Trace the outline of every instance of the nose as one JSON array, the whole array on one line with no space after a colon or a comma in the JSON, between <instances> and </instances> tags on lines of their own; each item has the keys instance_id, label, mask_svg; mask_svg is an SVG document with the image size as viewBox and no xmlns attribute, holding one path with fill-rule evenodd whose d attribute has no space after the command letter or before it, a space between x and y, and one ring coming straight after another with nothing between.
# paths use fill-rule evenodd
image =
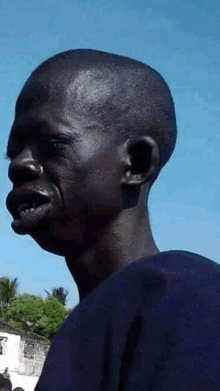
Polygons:
<instances>
[{"instance_id":1,"label":"nose","mask_svg":"<svg viewBox=\"0 0 220 391\"><path fill-rule=\"evenodd\" d=\"M29 182L33 181L37 179L42 175L43 169L36 158L33 154L33 152L30 147L26 147L20 154L13 159L12 160L10 164L8 174L9 178L11 181L15 186L19 186L27 182Z\"/></svg>"}]
</instances>

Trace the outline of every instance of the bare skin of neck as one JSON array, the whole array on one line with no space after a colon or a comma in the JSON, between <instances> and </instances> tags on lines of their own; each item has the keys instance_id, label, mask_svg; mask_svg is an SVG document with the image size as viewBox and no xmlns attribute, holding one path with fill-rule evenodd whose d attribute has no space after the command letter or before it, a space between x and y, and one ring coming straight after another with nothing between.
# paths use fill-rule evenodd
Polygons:
<instances>
[{"instance_id":1,"label":"bare skin of neck","mask_svg":"<svg viewBox=\"0 0 220 391\"><path fill-rule=\"evenodd\" d=\"M87 249L76 258L69 252L66 258L66 263L78 287L79 295L81 300L87 295L107 277L112 274L117 272L125 267L143 257L148 258L160 252L155 243L152 234L148 217L144 208L144 197L140 197L138 204L134 207L122 210L117 219L105 230L101 233L96 234L98 238L95 245Z\"/></svg>"}]
</instances>

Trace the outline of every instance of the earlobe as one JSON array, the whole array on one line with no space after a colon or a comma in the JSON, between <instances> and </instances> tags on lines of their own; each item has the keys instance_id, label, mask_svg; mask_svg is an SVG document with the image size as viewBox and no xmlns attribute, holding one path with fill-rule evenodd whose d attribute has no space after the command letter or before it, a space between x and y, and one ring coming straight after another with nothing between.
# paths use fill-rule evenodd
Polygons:
<instances>
[{"instance_id":1,"label":"earlobe","mask_svg":"<svg viewBox=\"0 0 220 391\"><path fill-rule=\"evenodd\" d=\"M158 170L159 162L159 148L155 140L151 137L146 136L142 136L136 139L131 139L127 140L126 150L127 156L127 161L129 161L129 164L127 164L126 171L122 181L122 185L140 185L147 182L151 181L153 177L157 174Z\"/></svg>"}]
</instances>

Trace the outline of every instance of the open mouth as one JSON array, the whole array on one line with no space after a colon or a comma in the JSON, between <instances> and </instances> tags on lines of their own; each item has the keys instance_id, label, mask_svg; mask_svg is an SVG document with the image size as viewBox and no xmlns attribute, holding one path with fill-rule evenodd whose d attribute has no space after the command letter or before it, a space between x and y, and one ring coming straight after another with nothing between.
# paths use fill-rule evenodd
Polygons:
<instances>
[{"instance_id":1,"label":"open mouth","mask_svg":"<svg viewBox=\"0 0 220 391\"><path fill-rule=\"evenodd\" d=\"M12 227L17 233L22 234L28 233L29 231L34 229L37 226L44 216L50 204L50 198L45 194L40 192L26 191L22 193L15 190L12 190L9 194L6 200L6 204L9 211L12 215L14 220L12 223Z\"/></svg>"},{"instance_id":2,"label":"open mouth","mask_svg":"<svg viewBox=\"0 0 220 391\"><path fill-rule=\"evenodd\" d=\"M13 217L16 219L21 219L27 216L36 212L38 208L48 202L48 201L45 202L38 200L38 202L34 200L30 200L27 202L23 202L18 206L13 214Z\"/></svg>"}]
</instances>

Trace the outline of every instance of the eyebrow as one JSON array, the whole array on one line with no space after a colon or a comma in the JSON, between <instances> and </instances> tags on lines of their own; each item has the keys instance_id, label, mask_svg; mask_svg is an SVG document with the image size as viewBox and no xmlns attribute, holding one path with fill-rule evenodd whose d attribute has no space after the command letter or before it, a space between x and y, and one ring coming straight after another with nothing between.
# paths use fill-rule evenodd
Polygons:
<instances>
[{"instance_id":1,"label":"eyebrow","mask_svg":"<svg viewBox=\"0 0 220 391\"><path fill-rule=\"evenodd\" d=\"M51 141L49 142L57 141L61 142L65 144L70 144L70 143L79 139L79 135L75 132L73 131L69 134L59 133L61 132L55 132L53 129L53 134L49 133L49 132L45 134L41 133L40 132L39 136L42 141L42 142L46 142ZM26 132L25 133L25 128L30 128L30 126L18 126L15 131L10 134L9 139L6 150L5 156L6 158L10 158L10 149L14 147L10 147L10 138L16 137L19 133L24 135ZM40 125L41 129L46 128L44 127L50 128L49 124L43 121ZM31 135L28 135L27 138L31 139ZM36 123L36 127L40 127Z\"/></svg>"},{"instance_id":2,"label":"eyebrow","mask_svg":"<svg viewBox=\"0 0 220 391\"><path fill-rule=\"evenodd\" d=\"M71 134L67 135L67 134L54 133L52 134L45 134L40 135L41 140L44 141L59 141L67 144L68 143L69 143L78 139L78 135L74 133L75 134Z\"/></svg>"}]
</instances>

